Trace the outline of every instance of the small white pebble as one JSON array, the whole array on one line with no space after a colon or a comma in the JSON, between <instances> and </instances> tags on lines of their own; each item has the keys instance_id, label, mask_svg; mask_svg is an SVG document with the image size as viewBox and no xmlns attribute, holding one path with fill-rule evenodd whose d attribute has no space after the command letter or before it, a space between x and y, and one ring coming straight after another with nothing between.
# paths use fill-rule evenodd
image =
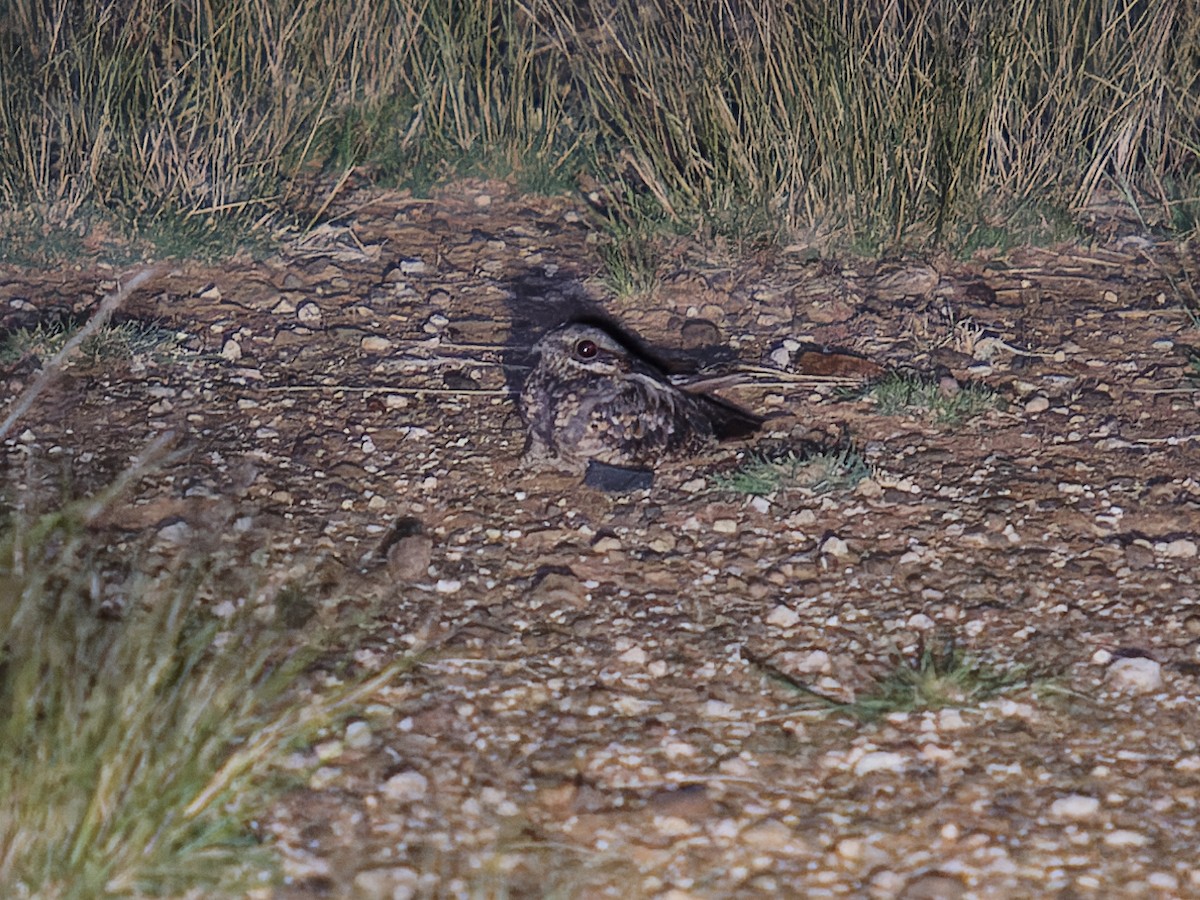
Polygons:
<instances>
[{"instance_id":1,"label":"small white pebble","mask_svg":"<svg viewBox=\"0 0 1200 900\"><path fill-rule=\"evenodd\" d=\"M455 593L460 590L462 586L462 581L455 579L440 579L436 582L435 589L438 593L447 594Z\"/></svg>"},{"instance_id":2,"label":"small white pebble","mask_svg":"<svg viewBox=\"0 0 1200 900\"><path fill-rule=\"evenodd\" d=\"M619 661L626 664L640 667L645 665L647 659L647 655L644 649L635 645L627 650L618 657Z\"/></svg>"},{"instance_id":3,"label":"small white pebble","mask_svg":"<svg viewBox=\"0 0 1200 900\"><path fill-rule=\"evenodd\" d=\"M314 790L322 790L328 787L335 782L341 775L341 769L329 766L321 766L313 771L308 780L308 786Z\"/></svg>"},{"instance_id":4,"label":"small white pebble","mask_svg":"<svg viewBox=\"0 0 1200 900\"><path fill-rule=\"evenodd\" d=\"M769 355L770 361L776 366L781 369L787 369L791 362L791 354L786 347L781 347L772 351Z\"/></svg>"},{"instance_id":5,"label":"small white pebble","mask_svg":"<svg viewBox=\"0 0 1200 900\"><path fill-rule=\"evenodd\" d=\"M938 726L940 730L947 731L958 730L968 726L958 709L948 708L940 711L938 715Z\"/></svg>"},{"instance_id":6,"label":"small white pebble","mask_svg":"<svg viewBox=\"0 0 1200 900\"><path fill-rule=\"evenodd\" d=\"M1147 693L1158 689L1162 684L1161 664L1146 657L1125 657L1117 660L1110 665L1105 676L1106 682L1115 689L1136 693Z\"/></svg>"},{"instance_id":7,"label":"small white pebble","mask_svg":"<svg viewBox=\"0 0 1200 900\"><path fill-rule=\"evenodd\" d=\"M1156 543L1154 547L1156 553L1168 558L1187 559L1195 558L1200 550L1196 542L1189 539L1182 538L1167 542Z\"/></svg>"},{"instance_id":8,"label":"small white pebble","mask_svg":"<svg viewBox=\"0 0 1200 900\"><path fill-rule=\"evenodd\" d=\"M385 352L392 347L392 343L388 338L376 335L369 335L362 338L360 346L363 351L370 353L378 353Z\"/></svg>"},{"instance_id":9,"label":"small white pebble","mask_svg":"<svg viewBox=\"0 0 1200 900\"><path fill-rule=\"evenodd\" d=\"M766 616L765 621L768 625L780 628L789 628L798 624L801 619L800 614L791 608L785 605L780 605L773 608Z\"/></svg>"},{"instance_id":10,"label":"small white pebble","mask_svg":"<svg viewBox=\"0 0 1200 900\"><path fill-rule=\"evenodd\" d=\"M373 735L369 724L365 721L357 720L348 724L345 730L344 738L347 747L358 750L367 749L372 745Z\"/></svg>"},{"instance_id":11,"label":"small white pebble","mask_svg":"<svg viewBox=\"0 0 1200 900\"><path fill-rule=\"evenodd\" d=\"M1135 831L1124 829L1118 829L1113 831L1106 833L1103 838L1104 843L1110 846L1118 847L1127 846L1144 846L1151 841L1146 835Z\"/></svg>"},{"instance_id":12,"label":"small white pebble","mask_svg":"<svg viewBox=\"0 0 1200 900\"><path fill-rule=\"evenodd\" d=\"M902 754L889 751L875 751L864 754L854 765L854 774L861 776L872 772L881 771L898 772L904 769L907 760Z\"/></svg>"},{"instance_id":13,"label":"small white pebble","mask_svg":"<svg viewBox=\"0 0 1200 900\"><path fill-rule=\"evenodd\" d=\"M1164 891L1170 891L1175 892L1178 888L1178 879L1172 874L1165 872L1156 872L1151 874L1147 877L1147 881L1151 886Z\"/></svg>"},{"instance_id":14,"label":"small white pebble","mask_svg":"<svg viewBox=\"0 0 1200 900\"><path fill-rule=\"evenodd\" d=\"M723 701L709 699L705 704L704 709L704 715L709 718L720 719L732 719L740 717L738 713L731 704Z\"/></svg>"},{"instance_id":15,"label":"small white pebble","mask_svg":"<svg viewBox=\"0 0 1200 900\"><path fill-rule=\"evenodd\" d=\"M662 749L667 758L673 761L683 758L694 758L697 754L696 747L689 743L683 741L671 740L663 744Z\"/></svg>"},{"instance_id":16,"label":"small white pebble","mask_svg":"<svg viewBox=\"0 0 1200 900\"><path fill-rule=\"evenodd\" d=\"M849 548L846 542L836 535L830 535L820 544L820 551L822 554L832 556L836 558L843 558L849 555Z\"/></svg>"},{"instance_id":17,"label":"small white pebble","mask_svg":"<svg viewBox=\"0 0 1200 900\"><path fill-rule=\"evenodd\" d=\"M318 761L324 763L331 761L342 755L344 751L344 744L339 740L329 740L318 743L314 748Z\"/></svg>"},{"instance_id":18,"label":"small white pebble","mask_svg":"<svg viewBox=\"0 0 1200 900\"><path fill-rule=\"evenodd\" d=\"M381 787L381 793L390 800L401 802L414 802L423 799L428 791L428 779L419 772L409 770L392 776Z\"/></svg>"},{"instance_id":19,"label":"small white pebble","mask_svg":"<svg viewBox=\"0 0 1200 900\"><path fill-rule=\"evenodd\" d=\"M838 856L845 860L852 861L857 861L863 856L864 844L862 840L858 838L846 838L838 841L835 849Z\"/></svg>"},{"instance_id":20,"label":"small white pebble","mask_svg":"<svg viewBox=\"0 0 1200 900\"><path fill-rule=\"evenodd\" d=\"M1100 803L1098 798L1076 794L1072 794L1055 800L1050 806L1050 815L1055 818L1060 819L1080 820L1092 817L1099 811Z\"/></svg>"},{"instance_id":21,"label":"small white pebble","mask_svg":"<svg viewBox=\"0 0 1200 900\"><path fill-rule=\"evenodd\" d=\"M751 776L753 770L747 762L739 757L731 757L721 761L718 765L719 772L732 777L741 778L747 778Z\"/></svg>"},{"instance_id":22,"label":"small white pebble","mask_svg":"<svg viewBox=\"0 0 1200 900\"><path fill-rule=\"evenodd\" d=\"M793 665L794 669L800 673L809 674L815 673L828 674L832 671L832 661L830 656L826 651L817 649L810 652L797 659Z\"/></svg>"},{"instance_id":23,"label":"small white pebble","mask_svg":"<svg viewBox=\"0 0 1200 900\"><path fill-rule=\"evenodd\" d=\"M630 696L622 696L612 703L611 710L623 716L631 717L645 714L651 706L650 702ZM591 712L589 707L589 715L600 716L607 715L609 711L600 706L596 712Z\"/></svg>"},{"instance_id":24,"label":"small white pebble","mask_svg":"<svg viewBox=\"0 0 1200 900\"><path fill-rule=\"evenodd\" d=\"M878 481L869 478L863 480L855 487L854 494L867 499L877 499L883 496L884 490Z\"/></svg>"}]
</instances>

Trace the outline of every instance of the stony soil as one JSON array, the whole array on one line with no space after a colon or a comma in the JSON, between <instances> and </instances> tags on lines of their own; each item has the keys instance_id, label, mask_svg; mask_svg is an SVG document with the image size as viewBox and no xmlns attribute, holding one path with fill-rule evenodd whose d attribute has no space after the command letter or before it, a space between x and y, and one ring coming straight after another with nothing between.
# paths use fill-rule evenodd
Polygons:
<instances>
[{"instance_id":1,"label":"stony soil","mask_svg":"<svg viewBox=\"0 0 1200 900\"><path fill-rule=\"evenodd\" d=\"M428 648L425 664L339 733L294 761L312 774L257 826L284 854L287 880L276 896L447 897L1200 897L1196 831L1200 810L1200 585L1200 392L1189 359L1200 333L1187 312L1200 257L1135 235L1106 247L1015 250L1002 258L884 265L811 259L796 247L768 255L720 258L681 241L652 296L616 300L600 283L595 231L574 201L519 198L497 184L473 184L424 201L380 193L360 195L343 219L265 261L177 265L128 302L123 315L153 318L186 334L186 354L72 369L5 442L6 488L31 501L68 479L76 492L105 483L158 432L177 429L176 452L107 525L126 541L263 547L280 566L312 573L314 598L358 610L363 638L353 657L366 671L407 650ZM735 465L741 446L659 472L651 490L603 493L567 477L518 471L524 432L511 400L532 336L569 317L603 312L672 358L730 359L781 369L773 382L730 389L725 396L772 416L762 442L846 433L875 469L854 491L754 499L711 491L710 473ZM898 663L951 641L999 668L1021 664L1057 678L1057 693L1017 692L962 708L896 713L872 722L818 708L770 671L839 699L861 696ZM998 390L1002 406L952 427L919 415L888 416L808 372L799 355L808 347L836 347L881 365L934 373L948 390L973 380ZM0 311L6 328L53 310L84 312L113 284L115 272L87 264L71 271L0 271ZM29 360L8 376L12 393L33 376Z\"/></svg>"}]
</instances>

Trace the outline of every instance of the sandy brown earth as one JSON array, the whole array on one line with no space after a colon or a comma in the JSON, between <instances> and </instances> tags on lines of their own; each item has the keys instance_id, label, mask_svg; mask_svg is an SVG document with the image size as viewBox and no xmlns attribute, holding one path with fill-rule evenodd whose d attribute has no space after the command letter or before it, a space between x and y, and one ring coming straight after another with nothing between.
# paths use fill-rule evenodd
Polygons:
<instances>
[{"instance_id":1,"label":"sandy brown earth","mask_svg":"<svg viewBox=\"0 0 1200 900\"><path fill-rule=\"evenodd\" d=\"M471 184L428 200L365 193L342 219L265 261L176 265L128 302L124 315L153 318L185 334L184 354L71 370L5 444L6 489L27 498L103 485L158 432L178 430L176 453L107 526L130 542L259 546L280 566L314 572L314 599L357 607L362 617L356 664L366 671L407 650L431 647L425 666L294 764L314 771L256 826L282 850L287 878L277 897L1082 897L1200 897L1200 716L1200 562L1200 391L1189 359L1200 333L1189 313L1200 256L1135 235L1105 247L1019 250L995 259L890 265L812 259L800 249L722 259L683 241L663 263L661 288L649 297L614 299L601 283L595 231L574 201L519 198L497 184ZM735 466L740 446L658 472L652 490L605 494L565 477L517 471L524 433L512 401L532 337L548 326L588 312L610 315L666 355L779 368L769 384L731 389L726 396L771 416L762 442L847 433L875 473L852 491L757 499L711 491L711 473ZM998 667L1026 665L1057 677L1058 693L1017 692L968 707L892 714L872 723L821 709L766 673L772 669L835 698L854 699L923 646L950 641ZM798 370L805 347L835 347L879 364L936 374L949 391L972 380L995 388L1002 406L956 426L890 415ZM116 276L90 264L58 272L0 271L0 314L8 328L52 310L86 312ZM9 374L11 393L34 376L28 360Z\"/></svg>"}]
</instances>

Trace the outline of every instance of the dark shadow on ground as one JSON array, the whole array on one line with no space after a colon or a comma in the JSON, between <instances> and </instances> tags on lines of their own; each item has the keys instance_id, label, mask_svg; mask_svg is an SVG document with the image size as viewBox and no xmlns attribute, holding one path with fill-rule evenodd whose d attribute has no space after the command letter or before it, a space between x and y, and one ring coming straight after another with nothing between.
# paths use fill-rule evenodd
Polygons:
<instances>
[{"instance_id":1,"label":"dark shadow on ground","mask_svg":"<svg viewBox=\"0 0 1200 900\"><path fill-rule=\"evenodd\" d=\"M530 268L504 282L507 309L511 323L510 335L502 359L506 385L513 393L518 392L533 362L532 346L546 333L564 324L578 322L600 327L624 345L668 373L690 373L701 367L737 362L737 353L723 344L682 349L669 348L669 339L664 344L650 343L643 336L631 331L605 310L601 301L590 295L582 283L569 272L558 272L549 276L542 268Z\"/></svg>"}]
</instances>

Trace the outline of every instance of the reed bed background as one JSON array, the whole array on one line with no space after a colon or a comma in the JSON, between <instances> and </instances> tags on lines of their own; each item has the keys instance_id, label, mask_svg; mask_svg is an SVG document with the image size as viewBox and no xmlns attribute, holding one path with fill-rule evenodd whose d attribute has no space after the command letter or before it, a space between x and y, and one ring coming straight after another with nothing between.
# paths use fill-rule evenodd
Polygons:
<instances>
[{"instance_id":1,"label":"reed bed background","mask_svg":"<svg viewBox=\"0 0 1200 900\"><path fill-rule=\"evenodd\" d=\"M800 240L878 248L962 237L983 227L1032 217L1078 219L1100 200L1117 201L1148 224L1189 235L1200 211L1200 0L1018 0L1014 3L778 0L697 4L684 0L122 0L91 5L66 0L7 0L0 40L0 194L10 220L70 231L100 212L132 229L163 221L200 229L231 221L260 228L295 210L298 181L319 173L331 185L355 166L386 182L420 188L463 173L515 178L526 189L563 190L584 172L615 188L615 220L636 215L756 240Z\"/></svg>"}]
</instances>

